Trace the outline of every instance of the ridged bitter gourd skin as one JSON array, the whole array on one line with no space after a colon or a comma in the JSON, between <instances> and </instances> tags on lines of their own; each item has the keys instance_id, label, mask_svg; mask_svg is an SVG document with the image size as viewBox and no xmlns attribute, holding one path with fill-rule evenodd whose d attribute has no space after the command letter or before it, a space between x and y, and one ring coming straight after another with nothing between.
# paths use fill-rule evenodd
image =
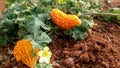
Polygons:
<instances>
[{"instance_id":1,"label":"ridged bitter gourd skin","mask_svg":"<svg viewBox=\"0 0 120 68\"><path fill-rule=\"evenodd\" d=\"M74 27L75 25L80 26L81 25L81 21L76 15L68 14L67 14L62 11L58 9L52 9L50 14L51 16L52 21L58 26L64 29L69 29Z\"/></svg>"}]
</instances>

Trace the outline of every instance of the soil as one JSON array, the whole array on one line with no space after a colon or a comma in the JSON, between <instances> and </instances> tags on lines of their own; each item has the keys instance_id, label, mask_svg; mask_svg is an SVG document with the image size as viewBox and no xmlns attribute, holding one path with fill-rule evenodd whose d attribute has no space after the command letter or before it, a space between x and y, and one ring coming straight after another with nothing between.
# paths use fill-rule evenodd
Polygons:
<instances>
[{"instance_id":1,"label":"soil","mask_svg":"<svg viewBox=\"0 0 120 68\"><path fill-rule=\"evenodd\" d=\"M50 45L51 50L53 54L53 55L51 59L52 65L53 63L54 68L120 68L120 26L117 25L112 23L106 23L95 19L95 21L98 25L98 26L94 28L89 32L86 33L86 39L84 40L80 40L76 41L73 39L72 38L68 40L61 38L56 38L54 42Z\"/></svg>"},{"instance_id":2,"label":"soil","mask_svg":"<svg viewBox=\"0 0 120 68\"><path fill-rule=\"evenodd\" d=\"M86 39L84 40L73 40L75 39L68 37L70 38L66 38L56 37L54 38L54 42L52 42L49 46L53 54L51 59L51 63L52 63L54 68L120 68L120 26L114 23L107 23L103 21L101 21L97 19L94 19L95 23L97 23L97 26L90 30L91 31L86 32ZM14 46L8 44L8 45L4 47L0 47L0 68L30 68L20 62L17 62L14 57L13 54L13 50ZM117 0L115 0L115 3L110 5L113 6L111 7L115 6L119 7L120 5ZM0 8L1 7L1 2L0 4ZM1 10L2 10L1 8L0 9Z\"/></svg>"},{"instance_id":3,"label":"soil","mask_svg":"<svg viewBox=\"0 0 120 68\"><path fill-rule=\"evenodd\" d=\"M6 0L1 0L0 3L0 18L2 16L2 12L5 8L5 4Z\"/></svg>"}]
</instances>

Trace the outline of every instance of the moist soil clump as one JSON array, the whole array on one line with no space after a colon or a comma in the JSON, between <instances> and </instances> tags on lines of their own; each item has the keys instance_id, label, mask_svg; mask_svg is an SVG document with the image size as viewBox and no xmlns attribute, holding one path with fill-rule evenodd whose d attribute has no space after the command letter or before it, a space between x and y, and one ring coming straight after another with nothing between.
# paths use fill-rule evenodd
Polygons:
<instances>
[{"instance_id":1,"label":"moist soil clump","mask_svg":"<svg viewBox=\"0 0 120 68\"><path fill-rule=\"evenodd\" d=\"M85 40L81 40L75 41L75 40L71 38L72 39L67 40L64 38L56 38L53 43L48 47L50 47L53 54L52 58L51 59L51 63L53 64L54 68L120 68L120 26L117 25L112 23L107 23L97 20L94 21L98 24L98 26L94 28L89 32L86 33L86 38Z\"/></svg>"}]
</instances>

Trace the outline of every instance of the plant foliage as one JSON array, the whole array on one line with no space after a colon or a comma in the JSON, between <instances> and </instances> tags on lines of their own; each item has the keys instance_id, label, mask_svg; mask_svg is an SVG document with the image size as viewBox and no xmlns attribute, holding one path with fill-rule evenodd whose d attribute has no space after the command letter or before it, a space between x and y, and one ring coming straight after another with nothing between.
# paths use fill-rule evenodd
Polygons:
<instances>
[{"instance_id":1,"label":"plant foliage","mask_svg":"<svg viewBox=\"0 0 120 68\"><path fill-rule=\"evenodd\" d=\"M119 26L120 24L120 12L120 8L110 8L109 11L111 13L113 13L113 15L114 16L106 16L105 19L107 22L114 22L118 24ZM119 15L115 16L117 15L114 15L115 14L119 14Z\"/></svg>"},{"instance_id":2,"label":"plant foliage","mask_svg":"<svg viewBox=\"0 0 120 68\"><path fill-rule=\"evenodd\" d=\"M2 45L8 44L6 43L9 42L13 42L15 40L24 38L31 39L35 42L39 44L39 45L51 42L52 41L50 37L50 35L53 35L53 33L58 33L53 31L56 31L54 30L53 30L55 25L53 24L49 15L50 11L53 7L56 8L62 9L67 13L69 13L76 14L80 12L80 13L84 13L91 8L86 7L87 9L85 10L83 10L83 7L80 7L85 3L87 5L87 1L85 2L83 0L83 3L70 0L71 1L65 0L66 1L61 1L61 3L55 0L34 0L36 1L30 0L23 0L19 1L15 0L8 0L7 2L8 8L3 12L3 16L1 20L0 21L0 41ZM81 30L79 31L77 32L77 31L74 27L74 29L69 30L68 34L69 35L73 35L71 36L77 39L77 36L74 36L78 34L80 34L80 38L81 36L82 40L84 35L83 35L86 30L82 31ZM83 25L79 29L83 27L83 26L86 28L84 29L89 28ZM71 10L66 10L69 8ZM68 30L62 30L64 31L68 31ZM81 8L81 10L77 10ZM89 23L88 21L86 24ZM49 36L47 35L50 34ZM61 6L63 7L60 7ZM81 33L82 32L84 33Z\"/></svg>"},{"instance_id":3,"label":"plant foliage","mask_svg":"<svg viewBox=\"0 0 120 68\"><path fill-rule=\"evenodd\" d=\"M51 64L48 64L40 63L36 65L35 68L53 68Z\"/></svg>"},{"instance_id":4,"label":"plant foliage","mask_svg":"<svg viewBox=\"0 0 120 68\"><path fill-rule=\"evenodd\" d=\"M102 9L101 11L101 5L102 7L100 0L7 0L7 7L3 14L2 18L0 20L0 44L3 45L7 44L8 42L12 42L13 44L16 40L20 39L24 39L23 38L32 40L33 47L34 49L39 46L40 48L44 47L49 43L51 42L54 35L58 35L57 36L61 35L65 35L73 37L75 39L85 39L85 35L84 37L85 32L94 26L94 20L93 22L94 14L98 14L102 12L103 13ZM50 16L50 12L52 8L56 8L60 9L66 13L71 14L73 14L78 15L82 22L82 25L80 26L76 26L73 28L69 30L62 29L58 27L54 24L53 23ZM118 23L120 23L120 16L113 15L115 16L109 16L105 19L108 21L115 21ZM110 9L108 12L116 14L120 14L120 9L116 8L117 9L112 8L114 9ZM47 68L49 68L52 66L50 65L39 64L35 67L48 66Z\"/></svg>"}]
</instances>

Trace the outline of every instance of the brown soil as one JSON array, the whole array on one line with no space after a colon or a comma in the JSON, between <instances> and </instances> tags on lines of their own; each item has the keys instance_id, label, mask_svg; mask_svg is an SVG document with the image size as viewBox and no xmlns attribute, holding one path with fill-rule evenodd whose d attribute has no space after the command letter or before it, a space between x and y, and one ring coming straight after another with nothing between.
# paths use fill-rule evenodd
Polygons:
<instances>
[{"instance_id":1,"label":"brown soil","mask_svg":"<svg viewBox=\"0 0 120 68\"><path fill-rule=\"evenodd\" d=\"M0 68L30 68L20 62L17 62L13 56L13 47L0 47ZM9 46L9 45L8 44L8 46Z\"/></svg>"},{"instance_id":2,"label":"brown soil","mask_svg":"<svg viewBox=\"0 0 120 68\"><path fill-rule=\"evenodd\" d=\"M120 68L120 26L116 24L112 23L106 23L106 22L95 19L95 23L99 24L90 31L86 33L86 39L84 40L77 40L77 41L71 38L64 38L56 37L54 38L54 42L49 45L50 48L53 54L51 59L51 63L52 63L54 68ZM10 48L8 44L8 47L0 47L0 68L30 68L20 62L17 62L13 56L13 46L10 46ZM115 0L115 3L111 5L112 7L115 6L119 7L120 5L120 1L118 0ZM1 9L1 5L4 4L1 0L0 4L0 10L3 10L4 8L3 6ZM119 4L118 2L119 1Z\"/></svg>"},{"instance_id":3,"label":"brown soil","mask_svg":"<svg viewBox=\"0 0 120 68\"><path fill-rule=\"evenodd\" d=\"M1 0L0 3L0 18L2 16L2 12L5 8L5 4L6 0Z\"/></svg>"},{"instance_id":4,"label":"brown soil","mask_svg":"<svg viewBox=\"0 0 120 68\"><path fill-rule=\"evenodd\" d=\"M120 68L120 26L119 26L115 24L111 24L103 22L96 20L95 21L98 25L97 27L93 28L90 32L86 33L86 39L84 40L80 40L76 41L73 39L65 40L67 39L60 38L56 38L55 40L50 46L51 49L53 54L51 61L54 67L55 68Z\"/></svg>"}]
</instances>

